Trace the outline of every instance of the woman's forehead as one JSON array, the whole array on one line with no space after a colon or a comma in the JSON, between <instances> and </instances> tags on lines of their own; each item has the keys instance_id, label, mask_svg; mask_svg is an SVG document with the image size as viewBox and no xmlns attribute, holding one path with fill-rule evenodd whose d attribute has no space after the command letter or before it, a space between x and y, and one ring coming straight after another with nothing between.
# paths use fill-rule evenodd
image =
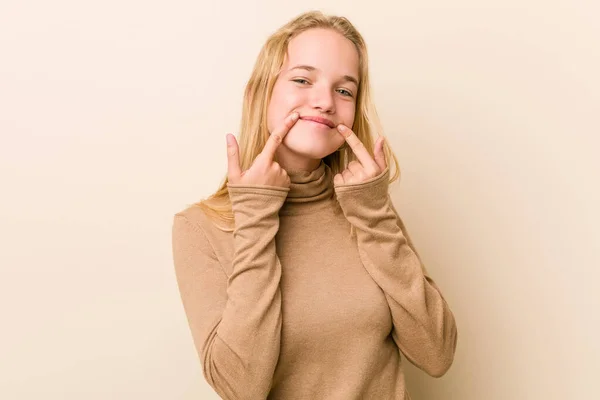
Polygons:
<instances>
[{"instance_id":1,"label":"woman's forehead","mask_svg":"<svg viewBox=\"0 0 600 400\"><path fill-rule=\"evenodd\" d=\"M332 30L318 29L311 29L300 34L292 39L289 44L287 49L283 67L285 71L298 66L308 66L313 68L318 71L331 71L337 74L354 76L358 76L359 56L355 46L351 41L340 34Z\"/></svg>"}]
</instances>

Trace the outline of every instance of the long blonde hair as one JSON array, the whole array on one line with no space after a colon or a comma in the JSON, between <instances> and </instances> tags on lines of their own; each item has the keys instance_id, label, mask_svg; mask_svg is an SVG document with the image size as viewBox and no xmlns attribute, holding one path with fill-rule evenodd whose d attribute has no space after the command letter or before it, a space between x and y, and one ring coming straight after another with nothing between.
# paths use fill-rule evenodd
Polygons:
<instances>
[{"instance_id":1,"label":"long blonde hair","mask_svg":"<svg viewBox=\"0 0 600 400\"><path fill-rule=\"evenodd\" d=\"M304 31L315 28L333 29L355 44L359 56L359 82L354 123L352 129L368 150L372 157L374 141L373 132L383 136L381 124L371 97L368 67L368 57L366 43L361 35L348 19L338 16L328 16L319 11L311 11L299 15L280 28L267 39L258 56L251 75L245 89L239 139L239 153L241 170L246 170L251 166L255 158L262 150L270 135L267 128L267 109L275 83L281 70L290 40ZM218 190L208 198L194 204L204 210L207 215L216 220L220 220L230 225L234 220L227 185L228 180L226 175ZM343 171L349 162L357 158L351 149L346 147L327 156L322 160L332 169L332 176ZM386 159L390 167L390 183L398 179L401 174L397 158L386 142L384 149ZM389 161L393 160L393 167ZM225 230L231 229L220 227Z\"/></svg>"}]
</instances>

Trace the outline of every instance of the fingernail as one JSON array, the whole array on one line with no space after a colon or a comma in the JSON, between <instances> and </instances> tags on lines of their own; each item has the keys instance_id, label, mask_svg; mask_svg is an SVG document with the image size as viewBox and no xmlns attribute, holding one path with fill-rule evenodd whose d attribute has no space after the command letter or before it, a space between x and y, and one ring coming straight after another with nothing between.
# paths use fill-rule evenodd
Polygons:
<instances>
[{"instance_id":1,"label":"fingernail","mask_svg":"<svg viewBox=\"0 0 600 400\"><path fill-rule=\"evenodd\" d=\"M337 127L340 132L344 132L346 129L346 127L344 125L340 124L341 125L337 125L339 126Z\"/></svg>"},{"instance_id":2,"label":"fingernail","mask_svg":"<svg viewBox=\"0 0 600 400\"><path fill-rule=\"evenodd\" d=\"M227 134L226 137L226 141L228 145L231 145L232 143L232 139L231 134Z\"/></svg>"},{"instance_id":3,"label":"fingernail","mask_svg":"<svg viewBox=\"0 0 600 400\"><path fill-rule=\"evenodd\" d=\"M291 117L292 121L294 121L299 117L298 113L293 113Z\"/></svg>"}]
</instances>

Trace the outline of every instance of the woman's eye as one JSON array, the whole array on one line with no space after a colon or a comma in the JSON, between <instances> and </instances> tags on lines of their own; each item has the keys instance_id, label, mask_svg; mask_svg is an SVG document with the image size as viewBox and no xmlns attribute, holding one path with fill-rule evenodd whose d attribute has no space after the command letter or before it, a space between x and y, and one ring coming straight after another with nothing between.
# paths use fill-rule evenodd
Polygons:
<instances>
[{"instance_id":1,"label":"woman's eye","mask_svg":"<svg viewBox=\"0 0 600 400\"><path fill-rule=\"evenodd\" d=\"M292 81L301 85L308 85L309 83L309 81L305 79L301 78L295 78L297 79L292 79ZM337 89L338 93L339 93L346 97L352 97L352 93L349 91L345 89Z\"/></svg>"},{"instance_id":2,"label":"woman's eye","mask_svg":"<svg viewBox=\"0 0 600 400\"><path fill-rule=\"evenodd\" d=\"M342 95L352 97L352 93L347 90L343 89L339 89L338 92L340 92Z\"/></svg>"}]
</instances>

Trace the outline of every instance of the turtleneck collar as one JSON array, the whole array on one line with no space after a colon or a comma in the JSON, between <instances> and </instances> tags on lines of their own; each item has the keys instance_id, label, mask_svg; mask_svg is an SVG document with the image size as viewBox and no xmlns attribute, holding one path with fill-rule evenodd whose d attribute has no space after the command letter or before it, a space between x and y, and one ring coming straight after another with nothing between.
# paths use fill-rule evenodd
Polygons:
<instances>
[{"instance_id":1,"label":"turtleneck collar","mask_svg":"<svg viewBox=\"0 0 600 400\"><path fill-rule=\"evenodd\" d=\"M330 167L321 160L320 164L314 171L288 170L287 172L291 182L289 191L285 202L280 210L280 214L287 214L285 215L308 213L326 206L330 204L329 201L333 200L334 193L333 178Z\"/></svg>"}]
</instances>

